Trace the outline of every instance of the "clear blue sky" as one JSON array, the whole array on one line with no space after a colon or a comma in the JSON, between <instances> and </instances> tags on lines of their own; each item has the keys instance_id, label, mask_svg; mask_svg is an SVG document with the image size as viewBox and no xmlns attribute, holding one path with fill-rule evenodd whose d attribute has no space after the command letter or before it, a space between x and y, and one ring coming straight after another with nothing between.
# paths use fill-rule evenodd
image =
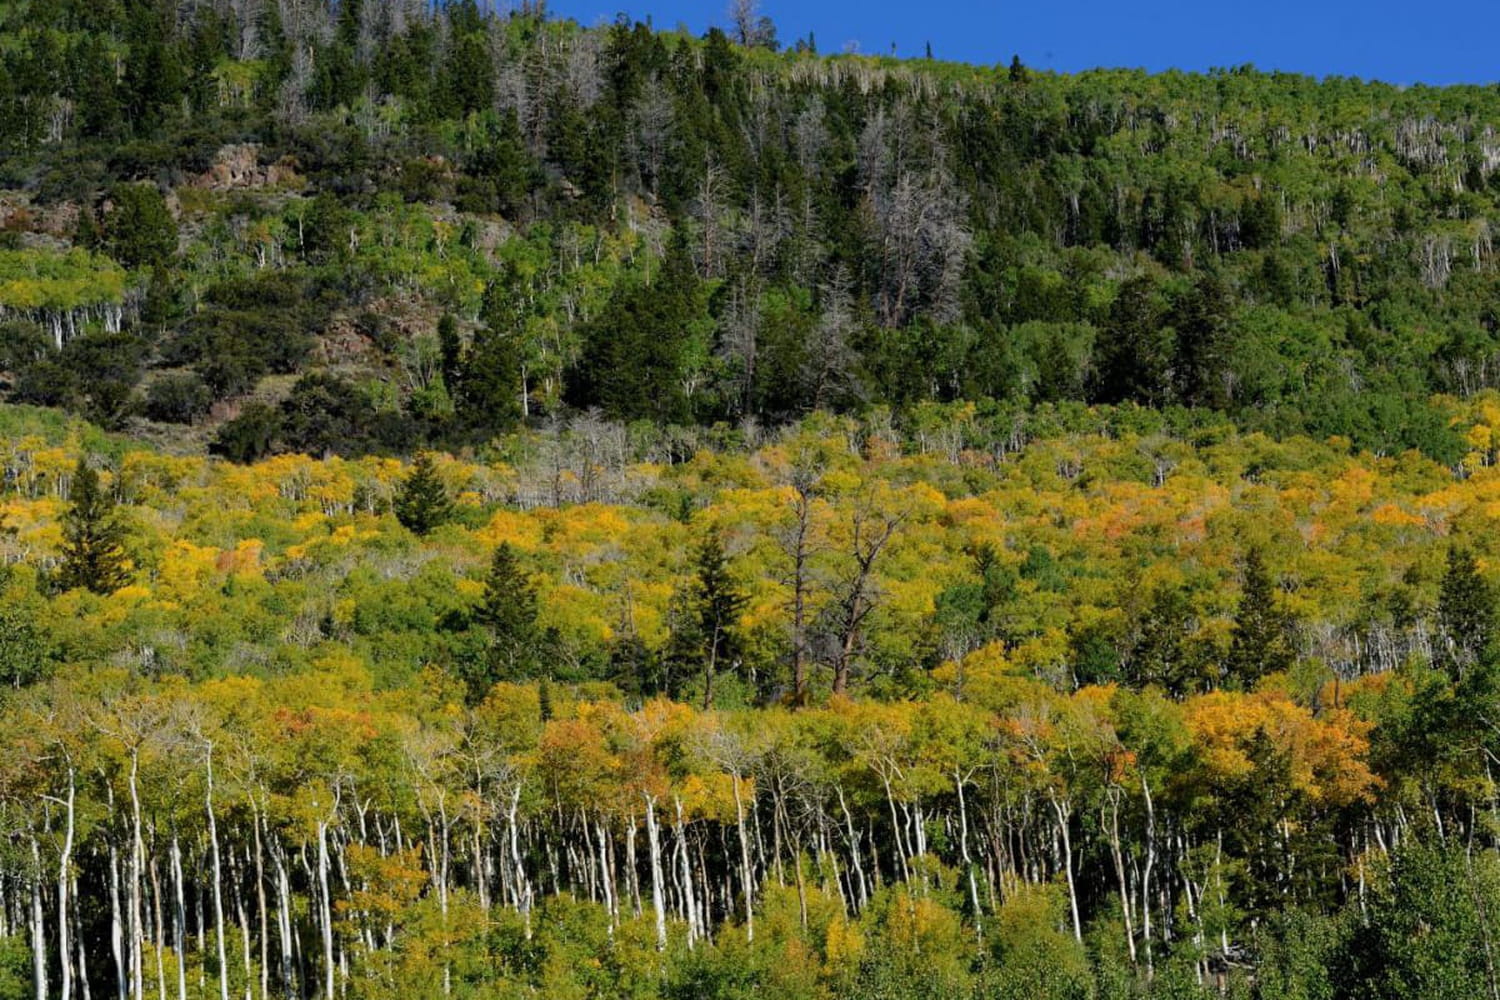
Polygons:
<instances>
[{"instance_id":1,"label":"clear blue sky","mask_svg":"<svg viewBox=\"0 0 1500 1000\"><path fill-rule=\"evenodd\" d=\"M1200 70L1251 63L1262 69L1280 69L1319 76L1342 75L1400 83L1486 83L1500 80L1500 0L1433 0L1399 3L1385 0L1025 0L761 0L762 12L774 18L784 43L814 31L820 52L838 51L853 41L863 52L888 53L894 41L900 55L920 55L929 41L936 57L978 63L1008 62L1014 52L1031 66L1069 71L1100 66ZM619 10L667 29L683 23L696 33L726 21L727 0L550 0L548 10L589 23L612 19Z\"/></svg>"}]
</instances>

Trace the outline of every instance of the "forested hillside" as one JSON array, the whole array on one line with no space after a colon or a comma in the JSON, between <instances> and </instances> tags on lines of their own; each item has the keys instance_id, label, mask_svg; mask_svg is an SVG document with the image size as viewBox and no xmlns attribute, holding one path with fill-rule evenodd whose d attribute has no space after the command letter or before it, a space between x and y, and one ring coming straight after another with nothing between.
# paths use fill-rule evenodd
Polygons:
<instances>
[{"instance_id":1,"label":"forested hillside","mask_svg":"<svg viewBox=\"0 0 1500 1000\"><path fill-rule=\"evenodd\" d=\"M239 460L273 451L406 452L423 443L458 448L519 426L596 409L605 419L681 426L784 422L816 409L853 412L950 400L1135 402L1226 411L1245 429L1343 436L1379 452L1417 447L1446 462L1463 450L1426 401L1434 393L1468 394L1495 384L1497 271L1489 223L1500 187L1500 93L1491 87L1409 88L1233 70L1200 76L1103 71L1074 76L818 53L810 38L777 52L773 26L752 20L700 40L628 23L586 30L530 10L494 17L472 3L398 0L10 0L0 5L0 361L13 399L77 411L106 426L217 446Z\"/></svg>"},{"instance_id":2,"label":"forested hillside","mask_svg":"<svg viewBox=\"0 0 1500 1000\"><path fill-rule=\"evenodd\" d=\"M1488 226L1500 193L1500 89L1396 87L1232 69L1208 74L1079 73L818 54L815 39L780 40L749 3L702 39L622 21L598 29L465 0L0 0L0 998L383 1000L436 997L756 1000L1500 1000L1500 591L1500 275Z\"/></svg>"},{"instance_id":3,"label":"forested hillside","mask_svg":"<svg viewBox=\"0 0 1500 1000\"><path fill-rule=\"evenodd\" d=\"M1500 703L1494 621L1500 397L1490 392L1447 414L1469 447L1461 475L1420 456L1349 455L1348 442L1244 435L1223 423L1176 427L1151 410L1043 406L1021 422L987 420L966 404L928 413L929 430L905 439L885 424L817 416L739 455L702 450L685 462L634 450L619 429L519 437L504 461L271 458L250 466L158 453L34 411L8 410L3 449L0 759L0 995L226 997L1054 997L1469 998L1488 995L1493 906L1500 888L1493 768Z\"/></svg>"}]
</instances>

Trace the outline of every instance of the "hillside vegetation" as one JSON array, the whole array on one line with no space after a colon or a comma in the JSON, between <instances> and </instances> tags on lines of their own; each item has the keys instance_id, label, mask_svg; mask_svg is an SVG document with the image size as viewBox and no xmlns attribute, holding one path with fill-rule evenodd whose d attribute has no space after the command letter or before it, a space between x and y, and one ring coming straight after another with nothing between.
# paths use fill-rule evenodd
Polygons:
<instances>
[{"instance_id":1,"label":"hillside vegetation","mask_svg":"<svg viewBox=\"0 0 1500 1000\"><path fill-rule=\"evenodd\" d=\"M754 17L700 39L623 22L589 30L528 7L500 17L469 3L384 0L0 0L0 777L0 998L855 1000L1464 1000L1499 996L1500 689L1497 267L1487 223L1500 193L1500 89L1397 87L1253 72L1055 74L818 53Z\"/></svg>"},{"instance_id":2,"label":"hillside vegetation","mask_svg":"<svg viewBox=\"0 0 1500 1000\"><path fill-rule=\"evenodd\" d=\"M1278 442L1222 424L1176 430L1148 410L1045 409L997 429L966 405L928 414L935 428L909 440L880 425L819 416L740 454L707 452L669 464L608 436L524 437L494 461L273 458L246 467L159 452L16 410L4 446L3 730L4 913L15 997L89 981L137 995L599 997L1192 997L1468 997L1483 995L1495 865L1492 758L1499 705L1492 584L1500 475L1489 462L1500 398L1488 393L1451 415L1473 448L1462 476L1413 453L1394 460L1301 438Z\"/></svg>"},{"instance_id":3,"label":"hillside vegetation","mask_svg":"<svg viewBox=\"0 0 1500 1000\"><path fill-rule=\"evenodd\" d=\"M1233 69L1202 75L1099 71L1072 76L854 56L818 57L807 40L777 53L768 25L696 39L624 22L588 31L529 11L492 18L467 0L431 6L398 0L183 3L10 0L0 10L0 257L1 362L14 398L183 441L160 423L209 424L195 436L242 460L270 451L405 452L422 443L459 447L529 423L596 409L607 419L681 426L785 422L817 409L853 412L955 400L1123 402L1222 410L1247 429L1343 437L1387 454L1413 447L1450 462L1463 450L1427 402L1433 393L1471 394L1496 382L1497 270L1489 223L1500 187L1500 91L1483 87L1408 88Z\"/></svg>"}]
</instances>

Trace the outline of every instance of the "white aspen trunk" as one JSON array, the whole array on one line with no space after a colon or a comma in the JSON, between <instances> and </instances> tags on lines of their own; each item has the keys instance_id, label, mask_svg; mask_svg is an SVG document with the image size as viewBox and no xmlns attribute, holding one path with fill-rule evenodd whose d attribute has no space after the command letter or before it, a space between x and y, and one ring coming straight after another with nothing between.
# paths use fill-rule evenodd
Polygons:
<instances>
[{"instance_id":1,"label":"white aspen trunk","mask_svg":"<svg viewBox=\"0 0 1500 1000\"><path fill-rule=\"evenodd\" d=\"M1071 805L1065 805L1055 792L1049 792L1049 798L1056 816L1063 849L1063 856L1073 929L1077 941L1082 942L1081 920L1073 867L1073 856L1070 827Z\"/></svg>"},{"instance_id":2,"label":"white aspen trunk","mask_svg":"<svg viewBox=\"0 0 1500 1000\"><path fill-rule=\"evenodd\" d=\"M75 943L77 974L82 1000L91 1000L85 944L83 938L75 907L74 919L75 923L73 935ZM78 888L76 878L72 885L72 898L78 898Z\"/></svg>"},{"instance_id":3,"label":"white aspen trunk","mask_svg":"<svg viewBox=\"0 0 1500 1000\"><path fill-rule=\"evenodd\" d=\"M982 941L983 931L980 902L975 874L975 867L969 849L969 836L966 803L964 791L966 780L955 768L954 777L960 815L960 840L961 856L965 869L974 916L976 934Z\"/></svg>"},{"instance_id":4,"label":"white aspen trunk","mask_svg":"<svg viewBox=\"0 0 1500 1000\"><path fill-rule=\"evenodd\" d=\"M531 940L531 890L526 875L522 857L519 846L518 813L522 789L518 783L512 792L507 816L508 838L515 883L514 889L516 905L524 919L526 940Z\"/></svg>"},{"instance_id":5,"label":"white aspen trunk","mask_svg":"<svg viewBox=\"0 0 1500 1000\"><path fill-rule=\"evenodd\" d=\"M472 835L472 850L475 884L481 910L488 912L491 907L486 854L484 850L484 834L480 822L475 820Z\"/></svg>"},{"instance_id":6,"label":"white aspen trunk","mask_svg":"<svg viewBox=\"0 0 1500 1000\"><path fill-rule=\"evenodd\" d=\"M1133 923L1134 904L1129 892L1119 830L1119 803L1123 790L1111 784L1108 794L1110 805L1109 828L1109 840L1112 858L1116 871L1124 923L1124 930L1131 962L1136 963L1137 953Z\"/></svg>"},{"instance_id":7,"label":"white aspen trunk","mask_svg":"<svg viewBox=\"0 0 1500 1000\"><path fill-rule=\"evenodd\" d=\"M317 873L320 896L319 905L325 976L324 981L324 1000L335 1000L335 961L332 930L329 879L329 859L327 843L327 822L320 820L317 824L318 869Z\"/></svg>"},{"instance_id":8,"label":"white aspen trunk","mask_svg":"<svg viewBox=\"0 0 1500 1000\"><path fill-rule=\"evenodd\" d=\"M451 821L446 811L445 802L440 802L441 835L440 856L441 860L440 891L440 902L441 912L446 916L449 906L449 894L452 864L452 840Z\"/></svg>"},{"instance_id":9,"label":"white aspen trunk","mask_svg":"<svg viewBox=\"0 0 1500 1000\"><path fill-rule=\"evenodd\" d=\"M293 972L293 941L290 919L291 898L289 880L280 849L273 840L270 853L276 876L277 910L276 919L280 948L280 957L283 980L282 989L289 1000L295 996L295 986ZM270 841L270 834L267 828L266 837ZM263 825L266 818L262 817Z\"/></svg>"},{"instance_id":10,"label":"white aspen trunk","mask_svg":"<svg viewBox=\"0 0 1500 1000\"><path fill-rule=\"evenodd\" d=\"M186 947L186 910L184 894L184 882L179 841L174 833L171 845L170 856L175 893L174 928L174 936L177 958L178 1000L187 1000L186 965L185 961Z\"/></svg>"},{"instance_id":11,"label":"white aspen trunk","mask_svg":"<svg viewBox=\"0 0 1500 1000\"><path fill-rule=\"evenodd\" d=\"M653 887L653 901L658 951L664 951L667 943L663 886L660 852L660 835L655 813L655 799L648 793L643 793L646 810L646 820Z\"/></svg>"},{"instance_id":12,"label":"white aspen trunk","mask_svg":"<svg viewBox=\"0 0 1500 1000\"><path fill-rule=\"evenodd\" d=\"M684 816L680 798L674 798L676 818L675 831L677 842L677 852L680 858L679 870L682 881L682 891L685 915L687 919L688 929L688 948L692 951L699 935L698 919L689 853L686 842Z\"/></svg>"},{"instance_id":13,"label":"white aspen trunk","mask_svg":"<svg viewBox=\"0 0 1500 1000\"><path fill-rule=\"evenodd\" d=\"M40 851L37 841L33 838L32 843L33 862L35 873L31 888L31 917L33 972L36 1000L45 1000L49 995L48 988L47 959L42 892L42 869Z\"/></svg>"},{"instance_id":14,"label":"white aspen trunk","mask_svg":"<svg viewBox=\"0 0 1500 1000\"><path fill-rule=\"evenodd\" d=\"M741 853L741 878L743 892L747 942L754 942L754 916L753 901L754 889L750 850L745 821L745 811L742 799L739 774L736 770L731 776L736 810L736 824Z\"/></svg>"},{"instance_id":15,"label":"white aspen trunk","mask_svg":"<svg viewBox=\"0 0 1500 1000\"><path fill-rule=\"evenodd\" d=\"M158 1000L167 1000L164 957L164 924L162 895L159 872L155 859L150 858L147 867L151 891L153 938L153 948L155 963L155 973L158 989Z\"/></svg>"},{"instance_id":16,"label":"white aspen trunk","mask_svg":"<svg viewBox=\"0 0 1500 1000\"><path fill-rule=\"evenodd\" d=\"M1215 891L1221 911L1225 903L1225 893L1222 864L1222 830L1218 830L1216 839L1215 856ZM1229 952L1229 944L1227 934L1227 924L1221 924L1220 935L1221 953L1227 956Z\"/></svg>"},{"instance_id":17,"label":"white aspen trunk","mask_svg":"<svg viewBox=\"0 0 1500 1000\"><path fill-rule=\"evenodd\" d=\"M239 921L241 934L242 962L245 977L244 990L244 1000L252 1000L253 994L254 975L250 926L243 885L243 876L235 883L240 887L236 892L236 911Z\"/></svg>"},{"instance_id":18,"label":"white aspen trunk","mask_svg":"<svg viewBox=\"0 0 1500 1000\"><path fill-rule=\"evenodd\" d=\"M613 938L617 916L617 909L609 866L607 834L603 822L596 822L596 831L601 874L601 882L607 917L607 930L609 937ZM587 826L585 821L585 831Z\"/></svg>"},{"instance_id":19,"label":"white aspen trunk","mask_svg":"<svg viewBox=\"0 0 1500 1000\"><path fill-rule=\"evenodd\" d=\"M919 799L913 802L911 812L915 846L915 856L919 858L925 857L928 852L925 825L925 818ZM927 879L924 874L924 885Z\"/></svg>"},{"instance_id":20,"label":"white aspen trunk","mask_svg":"<svg viewBox=\"0 0 1500 1000\"><path fill-rule=\"evenodd\" d=\"M71 883L71 862L75 830L75 809L76 783L74 767L68 766L68 790L66 804L66 821L64 842L60 853L57 889L58 954L60 963L61 991L62 1000L71 1000L72 990L72 957L70 945L69 890Z\"/></svg>"},{"instance_id":21,"label":"white aspen trunk","mask_svg":"<svg viewBox=\"0 0 1500 1000\"><path fill-rule=\"evenodd\" d=\"M887 799L892 826L893 838L896 847L902 875L904 881L910 880L907 852L902 836L902 825L899 818L892 788L889 779L882 771L882 780Z\"/></svg>"},{"instance_id":22,"label":"white aspen trunk","mask_svg":"<svg viewBox=\"0 0 1500 1000\"><path fill-rule=\"evenodd\" d=\"M250 797L251 807L253 843L258 913L259 937L260 992L261 1000L269 1000L269 965L268 942L269 936L267 902L265 887L264 858L260 816L253 794Z\"/></svg>"},{"instance_id":23,"label":"white aspen trunk","mask_svg":"<svg viewBox=\"0 0 1500 1000\"><path fill-rule=\"evenodd\" d=\"M1153 945L1153 933L1151 919L1151 878L1156 858L1154 803L1144 771L1141 776L1143 796L1147 811L1146 824L1146 860L1143 868L1141 889L1142 915L1142 937L1146 960L1148 977L1154 976Z\"/></svg>"},{"instance_id":24,"label":"white aspen trunk","mask_svg":"<svg viewBox=\"0 0 1500 1000\"><path fill-rule=\"evenodd\" d=\"M442 841L440 848L440 879L439 894L440 910L444 925L445 945L449 943L447 939L448 927L448 889L450 858L450 843L451 839L450 824L444 796L440 792L439 799L439 808L441 821ZM445 958L443 965L443 996L450 996L452 992L452 978L451 965ZM445 946L444 954L448 954Z\"/></svg>"},{"instance_id":25,"label":"white aspen trunk","mask_svg":"<svg viewBox=\"0 0 1500 1000\"><path fill-rule=\"evenodd\" d=\"M142 907L142 890L144 850L140 801L138 787L139 753L138 748L132 748L129 781L132 811L132 842L128 894L129 914L131 995L140 998L143 994L143 969L144 933Z\"/></svg>"},{"instance_id":26,"label":"white aspen trunk","mask_svg":"<svg viewBox=\"0 0 1500 1000\"><path fill-rule=\"evenodd\" d=\"M225 925L222 895L222 867L214 804L214 783L212 757L213 748L211 743L207 745L205 806L209 833L213 879L212 895L215 925L216 953L219 970L219 984L220 1000L229 1000L228 973L225 940Z\"/></svg>"},{"instance_id":27,"label":"white aspen trunk","mask_svg":"<svg viewBox=\"0 0 1500 1000\"><path fill-rule=\"evenodd\" d=\"M859 846L860 838L856 829L841 786L837 786L837 792L840 805L845 817L848 842L850 846L851 859L856 885L856 909L862 911L868 903L867 885Z\"/></svg>"},{"instance_id":28,"label":"white aspen trunk","mask_svg":"<svg viewBox=\"0 0 1500 1000\"><path fill-rule=\"evenodd\" d=\"M639 877L637 866L637 828L633 814L629 818L626 837L626 855L629 862L627 869L627 874L632 900L633 915L638 918L642 915L642 906Z\"/></svg>"},{"instance_id":29,"label":"white aspen trunk","mask_svg":"<svg viewBox=\"0 0 1500 1000\"><path fill-rule=\"evenodd\" d=\"M117 995L123 1000L127 996L129 981L129 977L124 950L124 930L120 912L118 852L112 843L109 850L111 927L110 936L112 955L116 969Z\"/></svg>"}]
</instances>

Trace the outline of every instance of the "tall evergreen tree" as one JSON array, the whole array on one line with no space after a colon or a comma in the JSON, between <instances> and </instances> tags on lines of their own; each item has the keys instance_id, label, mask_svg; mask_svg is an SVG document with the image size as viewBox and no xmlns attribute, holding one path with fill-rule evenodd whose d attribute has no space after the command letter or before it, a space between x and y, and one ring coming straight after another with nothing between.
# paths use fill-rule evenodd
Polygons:
<instances>
[{"instance_id":1,"label":"tall evergreen tree","mask_svg":"<svg viewBox=\"0 0 1500 1000\"><path fill-rule=\"evenodd\" d=\"M463 356L463 348L456 320L451 313L445 313L439 319L437 330L439 345L441 371L445 386L451 398L458 398Z\"/></svg>"},{"instance_id":2,"label":"tall evergreen tree","mask_svg":"<svg viewBox=\"0 0 1500 1000\"><path fill-rule=\"evenodd\" d=\"M1290 634L1292 621L1277 599L1273 580L1258 548L1252 548L1244 559L1242 596L1231 630L1231 644L1223 666L1224 684L1229 687L1248 690L1263 676L1289 669L1295 658Z\"/></svg>"},{"instance_id":3,"label":"tall evergreen tree","mask_svg":"<svg viewBox=\"0 0 1500 1000\"><path fill-rule=\"evenodd\" d=\"M1494 592L1488 582L1481 576L1473 553L1466 548L1455 545L1449 548L1444 576L1441 582L1437 612L1440 643L1439 657L1441 663L1456 679L1477 663L1489 657L1493 650L1495 636L1496 604Z\"/></svg>"},{"instance_id":4,"label":"tall evergreen tree","mask_svg":"<svg viewBox=\"0 0 1500 1000\"><path fill-rule=\"evenodd\" d=\"M474 615L474 620L488 633L489 647L482 671L468 677L471 699L476 702L482 699L494 682L524 679L534 676L541 665L541 650L543 634L538 625L538 602L536 590L528 578L514 548L507 542L500 545L494 553L482 600Z\"/></svg>"},{"instance_id":5,"label":"tall evergreen tree","mask_svg":"<svg viewBox=\"0 0 1500 1000\"><path fill-rule=\"evenodd\" d=\"M683 613L672 638L674 657L686 668L696 660L704 678L703 697L705 709L713 706L715 677L727 665L736 666L744 651L735 627L748 600L729 573L729 560L718 537L710 537L697 549L695 576L685 595Z\"/></svg>"},{"instance_id":6,"label":"tall evergreen tree","mask_svg":"<svg viewBox=\"0 0 1500 1000\"><path fill-rule=\"evenodd\" d=\"M490 52L484 21L474 0L460 0L445 6L449 21L448 46L440 72L438 93L442 110L449 116L458 117L487 109L494 103L495 79L495 64Z\"/></svg>"},{"instance_id":7,"label":"tall evergreen tree","mask_svg":"<svg viewBox=\"0 0 1500 1000\"><path fill-rule=\"evenodd\" d=\"M1160 585L1153 592L1149 606L1145 609L1136 625L1136 635L1127 664L1127 675L1135 684L1156 684L1175 698L1197 691L1202 684L1201 665L1191 656L1185 640L1191 627L1192 609L1188 596L1179 586Z\"/></svg>"},{"instance_id":8,"label":"tall evergreen tree","mask_svg":"<svg viewBox=\"0 0 1500 1000\"><path fill-rule=\"evenodd\" d=\"M711 327L703 284L696 274L688 248L680 237L674 239L660 265L660 272L648 282L623 283L597 318L585 330L586 343L573 386L574 402L582 406L600 406L612 419L651 419L663 424L691 422L695 411L693 368L704 356L707 327Z\"/></svg>"},{"instance_id":9,"label":"tall evergreen tree","mask_svg":"<svg viewBox=\"0 0 1500 1000\"><path fill-rule=\"evenodd\" d=\"M110 193L112 207L105 220L104 235L105 244L111 256L127 267L154 267L162 264L177 253L178 245L178 228L162 194L155 184L119 184Z\"/></svg>"},{"instance_id":10,"label":"tall evergreen tree","mask_svg":"<svg viewBox=\"0 0 1500 1000\"><path fill-rule=\"evenodd\" d=\"M128 562L124 551L125 529L113 498L101 485L97 472L81 458L74 473L69 497L71 506L61 521L64 543L58 575L59 586L65 590L82 588L104 596L117 591L129 581Z\"/></svg>"},{"instance_id":11,"label":"tall evergreen tree","mask_svg":"<svg viewBox=\"0 0 1500 1000\"><path fill-rule=\"evenodd\" d=\"M1222 408L1229 403L1229 385L1225 377L1229 370L1231 342L1229 291L1222 279L1212 273L1205 273L1196 280L1192 288L1175 302L1169 317L1176 334L1176 355L1173 367L1179 400L1186 405Z\"/></svg>"},{"instance_id":12,"label":"tall evergreen tree","mask_svg":"<svg viewBox=\"0 0 1500 1000\"><path fill-rule=\"evenodd\" d=\"M491 431L511 429L523 417L523 357L521 341L522 317L519 304L522 300L514 271L507 269L486 290L482 307L483 328L478 331L463 359L457 383L458 416L470 426ZM450 354L456 354L456 330L447 341L439 331L446 365Z\"/></svg>"},{"instance_id":13,"label":"tall evergreen tree","mask_svg":"<svg viewBox=\"0 0 1500 1000\"><path fill-rule=\"evenodd\" d=\"M1107 324L1100 344L1096 396L1102 402L1116 403L1132 401L1146 405L1158 405L1166 400L1172 388L1173 332L1166 324L1164 308L1155 280L1147 275L1124 282L1111 306Z\"/></svg>"},{"instance_id":14,"label":"tall evergreen tree","mask_svg":"<svg viewBox=\"0 0 1500 1000\"><path fill-rule=\"evenodd\" d=\"M437 471L430 453L424 452L417 456L394 501L394 511L399 521L410 530L419 535L425 535L439 525L451 519L453 512L453 502Z\"/></svg>"}]
</instances>

